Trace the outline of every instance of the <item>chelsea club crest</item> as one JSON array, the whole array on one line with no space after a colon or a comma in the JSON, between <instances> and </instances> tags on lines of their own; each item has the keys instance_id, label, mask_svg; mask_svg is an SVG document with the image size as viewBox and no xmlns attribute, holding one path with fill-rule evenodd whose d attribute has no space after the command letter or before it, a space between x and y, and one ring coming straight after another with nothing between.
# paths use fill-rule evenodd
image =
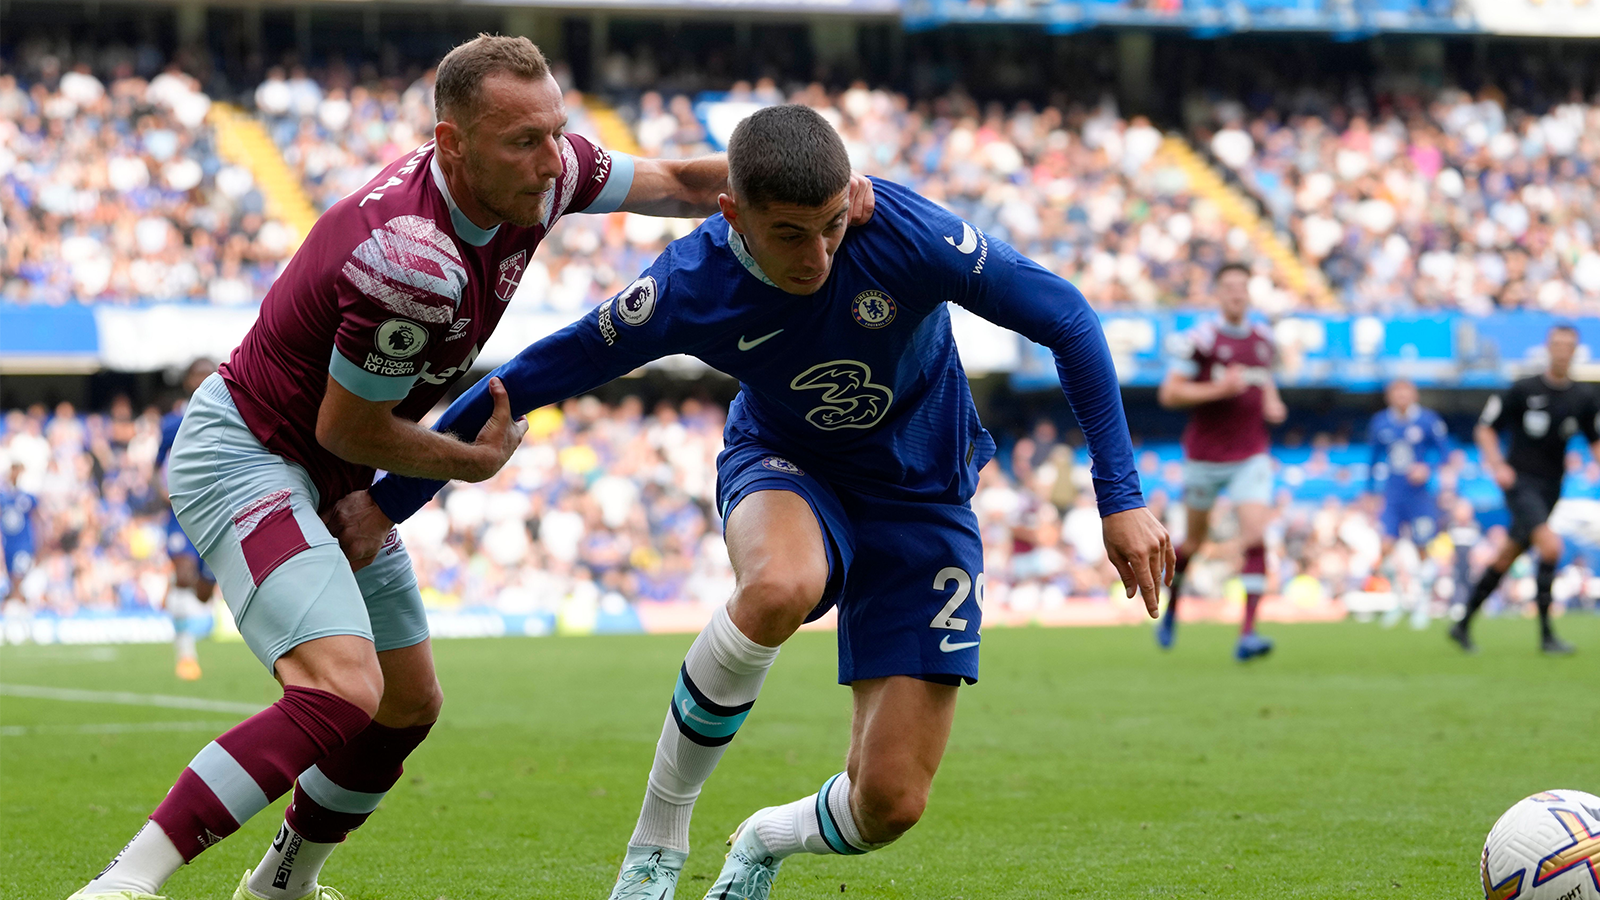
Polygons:
<instances>
[{"instance_id":1,"label":"chelsea club crest","mask_svg":"<svg viewBox=\"0 0 1600 900\"><path fill-rule=\"evenodd\" d=\"M774 456L768 456L761 461L762 466L771 470L789 475L800 476L804 474L800 468L788 460Z\"/></svg>"},{"instance_id":2,"label":"chelsea club crest","mask_svg":"<svg viewBox=\"0 0 1600 900\"><path fill-rule=\"evenodd\" d=\"M897 311L895 302L886 294L877 290L868 290L858 294L854 301L852 311L856 322L869 329L880 329L890 324L894 319Z\"/></svg>"}]
</instances>

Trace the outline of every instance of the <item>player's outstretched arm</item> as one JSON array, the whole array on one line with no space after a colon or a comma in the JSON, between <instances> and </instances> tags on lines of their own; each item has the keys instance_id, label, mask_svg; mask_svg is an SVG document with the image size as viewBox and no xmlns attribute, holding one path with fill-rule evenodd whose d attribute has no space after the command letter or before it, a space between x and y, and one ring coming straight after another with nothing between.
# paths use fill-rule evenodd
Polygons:
<instances>
[{"instance_id":1,"label":"player's outstretched arm","mask_svg":"<svg viewBox=\"0 0 1600 900\"><path fill-rule=\"evenodd\" d=\"M511 417L519 419L534 409L564 400L606 383L667 352L626 353L619 348L607 348L608 353L592 353L585 349L585 341L599 341L604 327L610 327L610 301L574 323L528 347L457 398L432 427L435 432L466 437L480 434L498 406L491 387L497 381L503 384ZM410 477L393 470L371 488L372 499L390 522L403 521L429 501L448 478Z\"/></svg>"},{"instance_id":2,"label":"player's outstretched arm","mask_svg":"<svg viewBox=\"0 0 1600 900\"><path fill-rule=\"evenodd\" d=\"M717 154L685 160L635 158L631 187L618 211L660 216L703 217L715 214L719 210L717 196L729 192L726 155ZM865 176L855 172L851 179L850 226L861 226L871 219L874 205L872 182Z\"/></svg>"},{"instance_id":3,"label":"player's outstretched arm","mask_svg":"<svg viewBox=\"0 0 1600 900\"><path fill-rule=\"evenodd\" d=\"M1100 321L1076 287L1025 258L1017 257L1007 279L984 283L982 272L967 281L960 302L978 314L1049 348L1055 357L1060 383L1088 444L1096 499L1102 518L1108 557L1121 573L1130 598L1139 591L1152 618L1157 613L1159 585L1169 584L1176 557L1165 527L1145 508L1117 376ZM1001 259L1016 253L996 240L989 245Z\"/></svg>"},{"instance_id":4,"label":"player's outstretched arm","mask_svg":"<svg viewBox=\"0 0 1600 900\"><path fill-rule=\"evenodd\" d=\"M348 390L330 374L316 425L316 436L321 445L345 461L419 478L481 481L495 474L508 460L526 430L526 424L511 417L505 388L492 378L492 412L472 442L463 442L392 414L399 401L370 401Z\"/></svg>"}]
</instances>

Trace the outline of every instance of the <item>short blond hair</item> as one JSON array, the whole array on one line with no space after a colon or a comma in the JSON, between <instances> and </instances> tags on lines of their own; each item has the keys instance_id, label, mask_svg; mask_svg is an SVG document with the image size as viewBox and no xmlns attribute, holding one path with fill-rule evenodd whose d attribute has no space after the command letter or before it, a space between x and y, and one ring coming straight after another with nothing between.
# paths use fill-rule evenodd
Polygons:
<instances>
[{"instance_id":1,"label":"short blond hair","mask_svg":"<svg viewBox=\"0 0 1600 900\"><path fill-rule=\"evenodd\" d=\"M542 52L527 38L480 33L476 38L459 45L446 54L437 67L434 92L435 114L439 121L454 120L461 124L475 115L480 87L486 77L503 71L526 80L542 79L550 74L549 64Z\"/></svg>"}]
</instances>

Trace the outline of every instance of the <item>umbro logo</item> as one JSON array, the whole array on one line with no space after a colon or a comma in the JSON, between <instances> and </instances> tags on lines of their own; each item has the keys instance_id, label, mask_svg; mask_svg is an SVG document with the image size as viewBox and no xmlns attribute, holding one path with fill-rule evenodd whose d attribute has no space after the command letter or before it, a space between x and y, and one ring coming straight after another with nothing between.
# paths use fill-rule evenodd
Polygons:
<instances>
[{"instance_id":1,"label":"umbro logo","mask_svg":"<svg viewBox=\"0 0 1600 900\"><path fill-rule=\"evenodd\" d=\"M736 345L740 351L748 351L774 337L781 333L785 329L779 329L768 334L764 335L752 340L748 339L741 335Z\"/></svg>"},{"instance_id":2,"label":"umbro logo","mask_svg":"<svg viewBox=\"0 0 1600 900\"><path fill-rule=\"evenodd\" d=\"M471 322L471 318L457 318L453 324L445 341L452 341L467 335L466 326Z\"/></svg>"}]
</instances>

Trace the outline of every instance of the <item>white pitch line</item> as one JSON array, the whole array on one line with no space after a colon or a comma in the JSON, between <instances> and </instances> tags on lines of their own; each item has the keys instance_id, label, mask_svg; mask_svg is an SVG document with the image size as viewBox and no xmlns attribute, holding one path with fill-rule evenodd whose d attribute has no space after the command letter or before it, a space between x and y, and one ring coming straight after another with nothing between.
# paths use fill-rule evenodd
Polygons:
<instances>
[{"instance_id":1,"label":"white pitch line","mask_svg":"<svg viewBox=\"0 0 1600 900\"><path fill-rule=\"evenodd\" d=\"M158 707L253 715L264 709L264 705L179 696L110 691L100 691L11 684L0 684L0 695L62 701Z\"/></svg>"},{"instance_id":2,"label":"white pitch line","mask_svg":"<svg viewBox=\"0 0 1600 900\"><path fill-rule=\"evenodd\" d=\"M0 737L13 737L50 734L114 734L156 732L183 732L200 731L219 734L238 723L226 722L181 721L177 722L114 723L76 725L0 726Z\"/></svg>"}]
</instances>

